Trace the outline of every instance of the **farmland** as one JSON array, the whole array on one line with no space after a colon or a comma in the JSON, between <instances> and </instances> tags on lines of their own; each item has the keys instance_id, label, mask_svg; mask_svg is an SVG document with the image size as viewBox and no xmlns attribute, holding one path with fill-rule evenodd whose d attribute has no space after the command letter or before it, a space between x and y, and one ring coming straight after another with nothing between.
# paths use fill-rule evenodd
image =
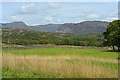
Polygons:
<instances>
[{"instance_id":1,"label":"farmland","mask_svg":"<svg viewBox=\"0 0 120 80\"><path fill-rule=\"evenodd\" d=\"M90 34L79 35L68 33L63 33L43 32L35 31L22 29L12 28L6 28L1 32L3 32L2 37L2 48L3 46L2 55L2 77L5 78L117 78L118 76L118 52L113 51L109 51L112 49L105 49L105 47L103 35L94 33Z\"/></svg>"},{"instance_id":2,"label":"farmland","mask_svg":"<svg viewBox=\"0 0 120 80\"><path fill-rule=\"evenodd\" d=\"M71 78L75 79L84 78L85 80L91 78L95 80L99 78L106 79L112 78L114 80L118 79L119 75L119 66L118 66L120 58L119 54L120 52L120 21L118 17L117 13L120 13L119 6L118 2L111 3L107 2L88 2L84 1L72 2L67 0L65 1L51 1L33 2L25 0L21 2L3 2L1 6L2 12L2 20L0 23L1 44L1 48L2 53L0 63L1 67L0 69L2 76L3 80L10 79L26 79L46 78L44 79L53 78L62 78L62 79L66 78L71 79Z\"/></svg>"},{"instance_id":3,"label":"farmland","mask_svg":"<svg viewBox=\"0 0 120 80\"><path fill-rule=\"evenodd\" d=\"M118 76L118 59L117 61L118 56L118 52L112 52L104 50L94 49L69 49L51 48L38 48L34 49L30 49L12 50L3 50L2 55L3 53L3 70L2 77L5 78L117 78Z\"/></svg>"}]
</instances>

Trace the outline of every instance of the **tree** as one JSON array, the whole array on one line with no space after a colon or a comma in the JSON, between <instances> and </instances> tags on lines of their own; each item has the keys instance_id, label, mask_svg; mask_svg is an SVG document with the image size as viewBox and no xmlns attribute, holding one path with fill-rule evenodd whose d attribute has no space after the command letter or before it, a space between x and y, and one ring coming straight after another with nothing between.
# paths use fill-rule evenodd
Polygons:
<instances>
[{"instance_id":1,"label":"tree","mask_svg":"<svg viewBox=\"0 0 120 80\"><path fill-rule=\"evenodd\" d=\"M110 23L107 27L106 32L103 33L103 34L105 38L105 44L108 46L113 46L113 50L115 50L114 46L117 46L118 47L118 51L120 51L120 20L116 20L112 22L110 22Z\"/></svg>"},{"instance_id":2,"label":"tree","mask_svg":"<svg viewBox=\"0 0 120 80\"><path fill-rule=\"evenodd\" d=\"M90 46L98 46L98 44L96 40L97 39L92 38L91 39L90 38L88 42L87 40L87 45Z\"/></svg>"},{"instance_id":3,"label":"tree","mask_svg":"<svg viewBox=\"0 0 120 80\"><path fill-rule=\"evenodd\" d=\"M41 40L40 40L39 44L49 44L50 43L49 40L43 39Z\"/></svg>"},{"instance_id":4,"label":"tree","mask_svg":"<svg viewBox=\"0 0 120 80\"><path fill-rule=\"evenodd\" d=\"M80 41L80 46L87 46L87 42L85 41Z\"/></svg>"},{"instance_id":5,"label":"tree","mask_svg":"<svg viewBox=\"0 0 120 80\"><path fill-rule=\"evenodd\" d=\"M70 40L68 39L63 39L64 45L69 45Z\"/></svg>"}]
</instances>

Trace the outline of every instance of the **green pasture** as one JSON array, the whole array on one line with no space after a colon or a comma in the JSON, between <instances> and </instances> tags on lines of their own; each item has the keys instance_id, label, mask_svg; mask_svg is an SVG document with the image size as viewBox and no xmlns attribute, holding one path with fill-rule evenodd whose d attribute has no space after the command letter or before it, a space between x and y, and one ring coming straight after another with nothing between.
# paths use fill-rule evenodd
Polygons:
<instances>
[{"instance_id":1,"label":"green pasture","mask_svg":"<svg viewBox=\"0 0 120 80\"><path fill-rule=\"evenodd\" d=\"M118 52L114 52L102 50L96 49L69 49L51 48L37 48L35 49L30 49L12 50L3 50L3 55L12 54L16 56L25 56L29 55L30 56L35 55L43 57L46 56L50 56L54 57L61 56L73 56L82 57L83 59L79 60L80 59L67 59L61 60L57 59L59 60L54 59L46 60L43 59L41 63L44 65L46 65L46 68L42 67L39 65L33 65L26 62L26 66L25 64L18 66L14 66L14 70L12 67L6 66L4 65L2 72L2 77L5 78L107 78L116 78L118 74L118 63L110 62L99 61L91 60L84 60L84 58L85 57L92 57L104 60L117 60L118 56ZM84 73L78 72L74 72L77 71L82 68L83 72ZM29 69L29 66L32 66L33 68L34 69ZM9 61L9 60L7 62L5 63L12 64ZM35 64L34 60L34 58L32 63L31 61L31 63ZM67 68L70 72L68 74L67 72ZM58 63L60 63L60 66L58 66ZM62 71L61 73L61 69L65 69ZM86 69L88 69L88 72L86 72ZM38 67L37 69L37 66L40 66L40 68ZM37 61L38 63L40 62L38 61ZM50 65L51 67L51 68L49 67ZM12 60L11 57L10 59ZM8 60L9 58L8 56ZM68 66L69 64L69 68ZM84 70L85 68L85 72ZM61 62L62 61L64 62ZM44 64L45 63L47 64ZM92 76L89 76L90 75Z\"/></svg>"},{"instance_id":2,"label":"green pasture","mask_svg":"<svg viewBox=\"0 0 120 80\"><path fill-rule=\"evenodd\" d=\"M34 49L28 49L14 50L3 50L3 54L7 54L10 53L8 54L23 55L34 55L47 56L48 54L48 56L63 55L70 55L84 57L94 57L108 59L117 59L118 57L118 52L112 52L103 50L95 49L67 49L53 48L38 48Z\"/></svg>"}]
</instances>

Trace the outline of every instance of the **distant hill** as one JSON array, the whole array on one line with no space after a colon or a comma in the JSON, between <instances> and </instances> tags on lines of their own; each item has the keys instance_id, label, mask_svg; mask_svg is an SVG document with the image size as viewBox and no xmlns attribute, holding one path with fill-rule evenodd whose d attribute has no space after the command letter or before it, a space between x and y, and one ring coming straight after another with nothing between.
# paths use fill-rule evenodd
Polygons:
<instances>
[{"instance_id":1,"label":"distant hill","mask_svg":"<svg viewBox=\"0 0 120 80\"><path fill-rule=\"evenodd\" d=\"M46 32L54 32L67 33L82 34L96 33L100 33L105 31L107 25L109 25L109 22L97 21L83 21L85 22L76 23L72 23L58 24L51 24L43 25L29 26L24 23L25 22L19 22L5 23L3 24L2 22L2 27L5 28L14 28L27 29L39 31Z\"/></svg>"},{"instance_id":2,"label":"distant hill","mask_svg":"<svg viewBox=\"0 0 120 80\"><path fill-rule=\"evenodd\" d=\"M13 28L11 27L15 28L26 29L30 28L24 23L22 22L13 22L11 23L2 23L2 27L5 28Z\"/></svg>"},{"instance_id":3,"label":"distant hill","mask_svg":"<svg viewBox=\"0 0 120 80\"><path fill-rule=\"evenodd\" d=\"M57 28L58 28L62 25L60 24L46 24L48 25L43 25L33 26L29 26L31 30L34 30L46 32L56 32Z\"/></svg>"},{"instance_id":4,"label":"distant hill","mask_svg":"<svg viewBox=\"0 0 120 80\"><path fill-rule=\"evenodd\" d=\"M84 33L89 34L87 33L92 33L105 32L105 30L107 27L108 24L109 26L109 22L93 21L84 21L86 22L82 22L78 24L77 23L75 28L74 26L74 30L73 28L72 33L80 34Z\"/></svg>"}]
</instances>

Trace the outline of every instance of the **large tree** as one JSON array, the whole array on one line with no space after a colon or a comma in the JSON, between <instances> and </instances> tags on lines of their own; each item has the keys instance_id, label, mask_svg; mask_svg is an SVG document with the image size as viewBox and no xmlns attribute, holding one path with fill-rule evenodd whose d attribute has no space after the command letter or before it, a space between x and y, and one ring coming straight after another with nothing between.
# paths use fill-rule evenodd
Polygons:
<instances>
[{"instance_id":1,"label":"large tree","mask_svg":"<svg viewBox=\"0 0 120 80\"><path fill-rule=\"evenodd\" d=\"M110 22L110 23L107 27L106 32L103 33L103 34L105 37L105 44L109 46L113 46L113 50L115 50L114 46L117 46L118 47L118 51L120 51L120 20L116 20L112 22Z\"/></svg>"}]
</instances>

